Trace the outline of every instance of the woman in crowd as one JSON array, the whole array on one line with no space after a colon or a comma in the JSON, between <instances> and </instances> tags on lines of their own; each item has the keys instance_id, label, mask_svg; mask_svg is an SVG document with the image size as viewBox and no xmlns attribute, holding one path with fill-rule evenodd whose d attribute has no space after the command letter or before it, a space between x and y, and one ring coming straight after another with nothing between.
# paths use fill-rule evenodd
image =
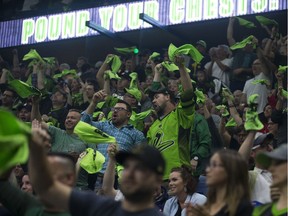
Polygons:
<instances>
[{"instance_id":1,"label":"woman in crowd","mask_svg":"<svg viewBox=\"0 0 288 216\"><path fill-rule=\"evenodd\" d=\"M206 202L206 197L203 195L195 192L197 184L197 180L192 176L192 170L186 166L183 165L182 167L172 168L169 178L169 187L170 191L169 192L173 197L166 201L163 211L164 215L175 216L182 216L186 215L185 204L188 203L202 205Z\"/></svg>"},{"instance_id":2,"label":"woman in crowd","mask_svg":"<svg viewBox=\"0 0 288 216\"><path fill-rule=\"evenodd\" d=\"M248 179L248 171L247 164L243 158L236 151L230 150L220 150L213 155L207 168L206 169L206 182L208 189L207 197L207 201L204 206L195 205L187 204L187 216L238 216L251 215L252 209L250 202Z\"/></svg>"}]
</instances>

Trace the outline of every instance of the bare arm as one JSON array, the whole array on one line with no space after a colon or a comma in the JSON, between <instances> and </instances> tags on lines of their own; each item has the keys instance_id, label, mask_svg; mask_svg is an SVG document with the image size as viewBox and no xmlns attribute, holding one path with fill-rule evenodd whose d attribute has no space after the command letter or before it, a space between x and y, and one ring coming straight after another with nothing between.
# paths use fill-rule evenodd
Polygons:
<instances>
[{"instance_id":1,"label":"bare arm","mask_svg":"<svg viewBox=\"0 0 288 216\"><path fill-rule=\"evenodd\" d=\"M50 167L49 162L46 155L45 149L43 146L44 143L49 141L50 138L48 134L45 130L38 128L32 125L32 132L31 139L29 145L30 154L29 155L29 175L34 188L37 194L41 199L45 203L49 204L56 208L63 209L68 211L69 205L69 198L71 194L72 189L60 182L54 179L51 171L53 167Z\"/></svg>"},{"instance_id":2,"label":"bare arm","mask_svg":"<svg viewBox=\"0 0 288 216\"><path fill-rule=\"evenodd\" d=\"M180 74L180 78L182 86L184 91L189 90L193 90L193 88L191 80L189 75L187 71L186 70L184 63L184 57L182 56L176 56L175 59L175 63L179 68Z\"/></svg>"},{"instance_id":3,"label":"bare arm","mask_svg":"<svg viewBox=\"0 0 288 216\"><path fill-rule=\"evenodd\" d=\"M116 144L110 144L107 150L109 156L109 160L107 166L103 179L103 183L102 188L105 196L106 195L115 198L117 191L114 189L115 173L116 162L115 157L114 157L117 151L117 147Z\"/></svg>"},{"instance_id":4,"label":"bare arm","mask_svg":"<svg viewBox=\"0 0 288 216\"><path fill-rule=\"evenodd\" d=\"M20 70L19 61L18 53L17 49L13 49L12 53L13 55L13 69L19 71Z\"/></svg>"},{"instance_id":5,"label":"bare arm","mask_svg":"<svg viewBox=\"0 0 288 216\"><path fill-rule=\"evenodd\" d=\"M234 38L233 37L233 26L236 19L234 18L236 17L231 17L229 20L229 21L227 29L227 38L229 46L231 46L235 44L236 42Z\"/></svg>"},{"instance_id":6,"label":"bare arm","mask_svg":"<svg viewBox=\"0 0 288 216\"><path fill-rule=\"evenodd\" d=\"M92 115L94 111L96 106L99 101L104 99L107 95L104 90L99 90L101 91L96 92L93 96L92 100L89 105L87 109L86 108L86 113Z\"/></svg>"},{"instance_id":7,"label":"bare arm","mask_svg":"<svg viewBox=\"0 0 288 216\"><path fill-rule=\"evenodd\" d=\"M41 126L42 128L47 130L48 128L48 124L46 124L46 123L42 121L42 119L39 108L40 97L34 96L32 99L32 103L31 118L31 122L35 119L39 121L41 124Z\"/></svg>"},{"instance_id":8,"label":"bare arm","mask_svg":"<svg viewBox=\"0 0 288 216\"><path fill-rule=\"evenodd\" d=\"M231 136L228 132L225 127L226 122L224 117L221 117L219 128L219 133L222 138L223 143L225 147L229 147L232 137Z\"/></svg>"},{"instance_id":9,"label":"bare arm","mask_svg":"<svg viewBox=\"0 0 288 216\"><path fill-rule=\"evenodd\" d=\"M108 78L106 78L104 82L104 87L103 88L105 92L107 95L111 95L110 86L110 79Z\"/></svg>"},{"instance_id":10,"label":"bare arm","mask_svg":"<svg viewBox=\"0 0 288 216\"><path fill-rule=\"evenodd\" d=\"M0 80L0 84L5 84L7 82L8 76L9 71L8 70L4 68L3 70L2 68L2 74Z\"/></svg>"},{"instance_id":11,"label":"bare arm","mask_svg":"<svg viewBox=\"0 0 288 216\"><path fill-rule=\"evenodd\" d=\"M251 148L252 149L255 137L256 131L249 131L249 132L246 138L240 147L238 151L243 158L248 162L251 152Z\"/></svg>"},{"instance_id":12,"label":"bare arm","mask_svg":"<svg viewBox=\"0 0 288 216\"><path fill-rule=\"evenodd\" d=\"M33 66L33 70L32 74L36 75L37 77L37 87L39 90L43 90L45 88L44 79L44 67L43 63L39 63L41 62L38 63L34 65Z\"/></svg>"},{"instance_id":13,"label":"bare arm","mask_svg":"<svg viewBox=\"0 0 288 216\"><path fill-rule=\"evenodd\" d=\"M105 60L99 69L96 75L96 79L99 85L100 89L103 89L104 85L104 72L108 69L109 65L109 64L106 63L107 57L109 56L112 54L107 55L107 56Z\"/></svg>"}]
</instances>

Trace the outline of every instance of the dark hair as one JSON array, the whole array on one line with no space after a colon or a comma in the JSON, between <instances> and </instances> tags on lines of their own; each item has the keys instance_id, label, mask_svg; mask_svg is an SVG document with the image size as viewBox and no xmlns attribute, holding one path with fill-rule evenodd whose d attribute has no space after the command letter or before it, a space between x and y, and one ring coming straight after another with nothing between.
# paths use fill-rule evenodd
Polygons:
<instances>
[{"instance_id":1,"label":"dark hair","mask_svg":"<svg viewBox=\"0 0 288 216\"><path fill-rule=\"evenodd\" d=\"M127 109L130 113L132 113L132 109L130 105L130 103L129 105L126 101L122 100L118 100L117 103L125 104Z\"/></svg>"},{"instance_id":2,"label":"dark hair","mask_svg":"<svg viewBox=\"0 0 288 216\"><path fill-rule=\"evenodd\" d=\"M236 151L227 149L223 149L213 154L218 154L219 157L227 174L227 180L225 185L226 189L226 194L224 199L227 204L227 211L229 216L233 216L236 212L239 204L241 200L250 200L249 188L248 177L248 165L244 158ZM208 187L207 200L205 205L210 209L211 205L217 201L216 198L217 189L214 185L214 187Z\"/></svg>"},{"instance_id":3,"label":"dark hair","mask_svg":"<svg viewBox=\"0 0 288 216\"><path fill-rule=\"evenodd\" d=\"M66 100L67 100L68 96L66 92L61 88L62 87L58 85L57 87L57 84L55 88L52 93L53 94L55 94L57 92L61 93Z\"/></svg>"},{"instance_id":4,"label":"dark hair","mask_svg":"<svg viewBox=\"0 0 288 216\"><path fill-rule=\"evenodd\" d=\"M8 87L6 87L4 91L8 91L13 93L13 98L16 98L18 95L14 90ZM3 91L3 93L4 93L4 92Z\"/></svg>"},{"instance_id":5,"label":"dark hair","mask_svg":"<svg viewBox=\"0 0 288 216\"><path fill-rule=\"evenodd\" d=\"M95 92L99 90L99 89L98 85L97 80L93 79L87 79L86 81L88 85L92 85L94 88L94 90Z\"/></svg>"},{"instance_id":6,"label":"dark hair","mask_svg":"<svg viewBox=\"0 0 288 216\"><path fill-rule=\"evenodd\" d=\"M196 190L197 185L198 181L197 178L192 175L192 170L189 166L185 165L180 166L182 167L176 167L171 169L171 173L174 172L179 172L181 177L182 178L184 183L186 183L187 194L193 194Z\"/></svg>"},{"instance_id":7,"label":"dark hair","mask_svg":"<svg viewBox=\"0 0 288 216\"><path fill-rule=\"evenodd\" d=\"M71 155L67 153L61 152L49 152L48 151L47 156L55 157L53 156L58 157L68 160L72 165L73 163L73 168L75 171L75 165L77 161L75 161L75 158Z\"/></svg>"}]
</instances>

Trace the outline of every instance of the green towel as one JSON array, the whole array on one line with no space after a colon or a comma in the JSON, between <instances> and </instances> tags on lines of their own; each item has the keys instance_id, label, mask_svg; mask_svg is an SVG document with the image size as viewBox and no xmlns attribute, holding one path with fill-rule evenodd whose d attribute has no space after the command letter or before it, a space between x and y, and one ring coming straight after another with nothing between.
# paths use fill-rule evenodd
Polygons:
<instances>
[{"instance_id":1,"label":"green towel","mask_svg":"<svg viewBox=\"0 0 288 216\"><path fill-rule=\"evenodd\" d=\"M107 79L111 80L112 79L120 80L121 79L117 73L110 70L106 70L104 73L104 79L106 80Z\"/></svg>"},{"instance_id":2,"label":"green towel","mask_svg":"<svg viewBox=\"0 0 288 216\"><path fill-rule=\"evenodd\" d=\"M126 92L134 96L138 102L140 102L142 98L142 94L140 90L137 88L128 88L130 89L126 88L125 87Z\"/></svg>"},{"instance_id":3,"label":"green towel","mask_svg":"<svg viewBox=\"0 0 288 216\"><path fill-rule=\"evenodd\" d=\"M98 103L96 107L99 109L114 107L119 100L119 98L112 96L107 96L105 100L106 101L100 102Z\"/></svg>"},{"instance_id":4,"label":"green towel","mask_svg":"<svg viewBox=\"0 0 288 216\"><path fill-rule=\"evenodd\" d=\"M57 74L52 77L55 79L62 78L63 77L70 74L74 76L78 75L77 74L77 71L73 69L71 70L65 69L59 74Z\"/></svg>"},{"instance_id":5,"label":"green towel","mask_svg":"<svg viewBox=\"0 0 288 216\"><path fill-rule=\"evenodd\" d=\"M161 63L163 67L165 67L169 72L178 71L179 69L179 67L173 63L166 61L165 61Z\"/></svg>"},{"instance_id":6,"label":"green towel","mask_svg":"<svg viewBox=\"0 0 288 216\"><path fill-rule=\"evenodd\" d=\"M196 88L196 90L194 92L197 98L196 101L197 104L204 104L206 99L206 98L202 91Z\"/></svg>"},{"instance_id":7,"label":"green towel","mask_svg":"<svg viewBox=\"0 0 288 216\"><path fill-rule=\"evenodd\" d=\"M80 162L80 166L90 174L93 174L98 172L101 171L102 168L105 161L105 157L98 151L95 152L94 149L90 148L87 148L86 151L86 155L82 158Z\"/></svg>"},{"instance_id":8,"label":"green towel","mask_svg":"<svg viewBox=\"0 0 288 216\"><path fill-rule=\"evenodd\" d=\"M29 151L28 144L31 131L31 128L21 121L16 118L13 114L7 111L0 109L0 175L4 173L14 166L18 164L26 163L28 159L28 155Z\"/></svg>"},{"instance_id":9,"label":"green towel","mask_svg":"<svg viewBox=\"0 0 288 216\"><path fill-rule=\"evenodd\" d=\"M188 55L197 63L201 62L201 61L203 57L202 55L193 45L189 44L185 44L181 46L178 48L171 43L169 46L168 50L168 54L170 61L175 62L175 56L182 55Z\"/></svg>"},{"instance_id":10,"label":"green towel","mask_svg":"<svg viewBox=\"0 0 288 216\"><path fill-rule=\"evenodd\" d=\"M239 17L235 17L238 19L240 25L248 28L255 28L256 27L254 23L245 19Z\"/></svg>"},{"instance_id":11,"label":"green towel","mask_svg":"<svg viewBox=\"0 0 288 216\"><path fill-rule=\"evenodd\" d=\"M149 56L149 60L153 60L161 55L159 54L161 53L155 52L154 52Z\"/></svg>"},{"instance_id":12,"label":"green towel","mask_svg":"<svg viewBox=\"0 0 288 216\"><path fill-rule=\"evenodd\" d=\"M173 63L172 63L168 61L165 61L161 63L163 67L164 67L170 72L178 71L179 69L179 67ZM186 68L186 70L189 74L191 72L190 69Z\"/></svg>"},{"instance_id":13,"label":"green towel","mask_svg":"<svg viewBox=\"0 0 288 216\"><path fill-rule=\"evenodd\" d=\"M229 116L229 113L226 106L224 105L219 105L215 107L219 112L221 109L224 109L224 112L222 114L223 117Z\"/></svg>"},{"instance_id":14,"label":"green towel","mask_svg":"<svg viewBox=\"0 0 288 216\"><path fill-rule=\"evenodd\" d=\"M236 43L229 48L232 50L234 50L243 48L248 44L252 44L252 42L254 37L255 36L251 35L249 36L243 40L239 42Z\"/></svg>"},{"instance_id":15,"label":"green towel","mask_svg":"<svg viewBox=\"0 0 288 216\"><path fill-rule=\"evenodd\" d=\"M101 143L116 143L116 141L115 137L110 136L97 128L88 124L84 122L80 121L76 126L74 129L74 133L78 135L82 140L88 143L100 144Z\"/></svg>"},{"instance_id":16,"label":"green towel","mask_svg":"<svg viewBox=\"0 0 288 216\"><path fill-rule=\"evenodd\" d=\"M152 109L150 109L148 110L140 113L134 114L136 115L131 115L130 120L134 122L141 121L143 121L152 111Z\"/></svg>"},{"instance_id":17,"label":"green towel","mask_svg":"<svg viewBox=\"0 0 288 216\"><path fill-rule=\"evenodd\" d=\"M37 95L40 96L41 94L41 92L36 88L27 84L27 83L14 79L16 80L9 81L8 84L21 98L27 98L33 95Z\"/></svg>"},{"instance_id":18,"label":"green towel","mask_svg":"<svg viewBox=\"0 0 288 216\"><path fill-rule=\"evenodd\" d=\"M288 99L288 92L282 88L281 90L281 94L284 98Z\"/></svg>"},{"instance_id":19,"label":"green towel","mask_svg":"<svg viewBox=\"0 0 288 216\"><path fill-rule=\"evenodd\" d=\"M54 57L43 57L43 58L47 63L48 64L53 67L54 66L56 65L56 58Z\"/></svg>"},{"instance_id":20,"label":"green towel","mask_svg":"<svg viewBox=\"0 0 288 216\"><path fill-rule=\"evenodd\" d=\"M258 21L260 23L263 25L272 25L277 26L279 25L278 22L274 21L276 20L269 19L263 16L255 16L255 17Z\"/></svg>"},{"instance_id":21,"label":"green towel","mask_svg":"<svg viewBox=\"0 0 288 216\"><path fill-rule=\"evenodd\" d=\"M225 127L236 127L237 125L237 124L234 118L232 116L227 123L226 122Z\"/></svg>"},{"instance_id":22,"label":"green towel","mask_svg":"<svg viewBox=\"0 0 288 216\"><path fill-rule=\"evenodd\" d=\"M246 112L246 120L244 124L244 127L246 131L254 130L257 131L263 129L264 125L262 123L259 119L258 113L249 108Z\"/></svg>"},{"instance_id":23,"label":"green towel","mask_svg":"<svg viewBox=\"0 0 288 216\"><path fill-rule=\"evenodd\" d=\"M288 66L283 66L279 65L278 70L278 72L283 73L287 71Z\"/></svg>"},{"instance_id":24,"label":"green towel","mask_svg":"<svg viewBox=\"0 0 288 216\"><path fill-rule=\"evenodd\" d=\"M258 104L257 100L259 96L258 94L253 94L249 96L248 101L248 105L251 105Z\"/></svg>"},{"instance_id":25,"label":"green towel","mask_svg":"<svg viewBox=\"0 0 288 216\"><path fill-rule=\"evenodd\" d=\"M32 49L29 51L30 52L25 55L24 56L22 60L26 61L27 60L35 60L39 61L43 63L45 63L43 59L38 53L35 49Z\"/></svg>"},{"instance_id":26,"label":"green towel","mask_svg":"<svg viewBox=\"0 0 288 216\"><path fill-rule=\"evenodd\" d=\"M115 50L120 53L125 55L129 54L133 54L135 49L137 49L137 47L135 46L131 46L133 47L118 48L114 47Z\"/></svg>"},{"instance_id":27,"label":"green towel","mask_svg":"<svg viewBox=\"0 0 288 216\"><path fill-rule=\"evenodd\" d=\"M269 85L269 81L265 79L260 79L252 81L252 84L256 84L254 85L258 84L265 85Z\"/></svg>"},{"instance_id":28,"label":"green towel","mask_svg":"<svg viewBox=\"0 0 288 216\"><path fill-rule=\"evenodd\" d=\"M128 75L132 78L131 79L130 83L129 88L138 88L137 82L138 80L138 74L135 72L133 72Z\"/></svg>"},{"instance_id":29,"label":"green towel","mask_svg":"<svg viewBox=\"0 0 288 216\"><path fill-rule=\"evenodd\" d=\"M122 62L120 58L118 57L120 56L115 55L111 55L113 56L109 56L106 60L107 65L108 64L111 63L111 71L114 73L118 73L119 70L122 64Z\"/></svg>"}]
</instances>

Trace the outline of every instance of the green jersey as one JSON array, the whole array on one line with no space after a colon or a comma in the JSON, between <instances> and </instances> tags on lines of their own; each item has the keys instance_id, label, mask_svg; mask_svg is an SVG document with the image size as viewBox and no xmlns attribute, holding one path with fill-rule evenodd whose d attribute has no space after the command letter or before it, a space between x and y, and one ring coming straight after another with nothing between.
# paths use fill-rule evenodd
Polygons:
<instances>
[{"instance_id":1,"label":"green jersey","mask_svg":"<svg viewBox=\"0 0 288 216\"><path fill-rule=\"evenodd\" d=\"M165 180L169 178L169 175L172 168L182 166L180 165L185 164L190 165L190 148L189 141L190 129L193 124L195 110L193 98L193 92L189 90L182 93L181 97L180 106L179 106L167 115L161 119L157 119L151 126L147 134L148 143L152 145L158 149L162 154L166 162L166 167L163 178Z\"/></svg>"}]
</instances>

